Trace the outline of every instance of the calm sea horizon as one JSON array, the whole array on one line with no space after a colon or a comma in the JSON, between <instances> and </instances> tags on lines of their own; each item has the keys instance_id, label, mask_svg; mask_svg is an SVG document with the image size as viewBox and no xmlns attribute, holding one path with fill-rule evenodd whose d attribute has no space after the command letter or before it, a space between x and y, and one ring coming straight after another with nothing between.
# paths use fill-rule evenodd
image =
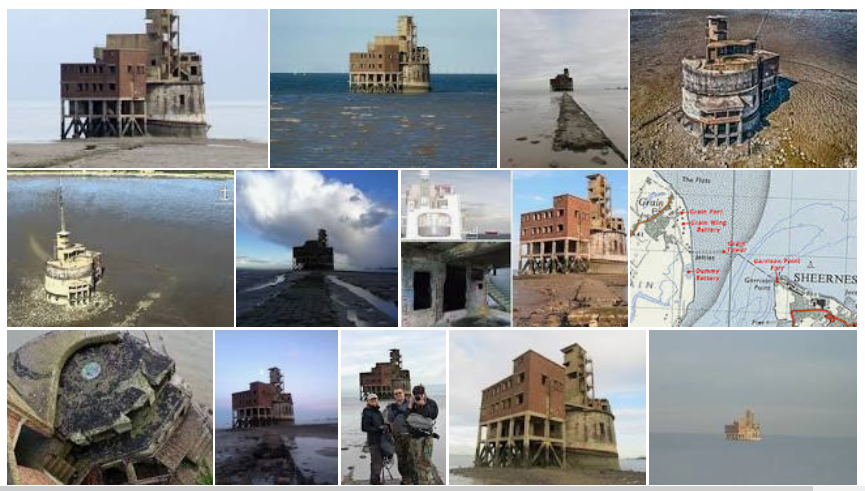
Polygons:
<instances>
[{"instance_id":1,"label":"calm sea horizon","mask_svg":"<svg viewBox=\"0 0 865 491\"><path fill-rule=\"evenodd\" d=\"M857 481L856 437L792 436L764 435L761 442L726 441L723 435L651 433L649 441L649 484L678 485L773 485L786 484L809 485L855 485Z\"/></svg>"}]
</instances>

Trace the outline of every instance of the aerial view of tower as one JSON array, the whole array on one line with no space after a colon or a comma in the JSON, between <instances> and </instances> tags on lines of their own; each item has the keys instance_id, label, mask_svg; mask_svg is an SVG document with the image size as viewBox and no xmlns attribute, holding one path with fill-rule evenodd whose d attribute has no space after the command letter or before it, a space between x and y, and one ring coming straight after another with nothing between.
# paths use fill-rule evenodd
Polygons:
<instances>
[{"instance_id":1,"label":"aerial view of tower","mask_svg":"<svg viewBox=\"0 0 865 491\"><path fill-rule=\"evenodd\" d=\"M180 44L180 17L173 9L145 9L145 34L107 34L105 45L93 48L93 63L63 63L60 68L61 96L61 138L100 137L165 136L206 137L209 127L205 120L204 85L201 54L196 52L182 52Z\"/></svg>"},{"instance_id":2,"label":"aerial view of tower","mask_svg":"<svg viewBox=\"0 0 865 491\"><path fill-rule=\"evenodd\" d=\"M753 39L735 40L728 39L728 17L721 15L714 15L707 18L705 58L683 58L682 63L682 109L686 117L686 127L690 133L700 137L702 145L713 143L719 145L741 143L758 129L761 106L765 105L775 91L778 75L780 58L778 54L758 48L759 28Z\"/></svg>"},{"instance_id":3,"label":"aerial view of tower","mask_svg":"<svg viewBox=\"0 0 865 491\"><path fill-rule=\"evenodd\" d=\"M458 240L462 239L463 226L460 196L451 184L439 184L431 182L430 170L420 170L420 183L412 184L403 194L404 224L404 238L411 240L438 240L447 239Z\"/></svg>"},{"instance_id":4,"label":"aerial view of tower","mask_svg":"<svg viewBox=\"0 0 865 491\"><path fill-rule=\"evenodd\" d=\"M73 306L83 306L89 303L104 272L101 260L101 253L87 249L83 244L71 242L71 234L66 228L64 205L61 191L58 195L58 200L60 219L60 229L56 234L53 257L46 262L46 268L44 285L48 301L55 304Z\"/></svg>"},{"instance_id":5,"label":"aerial view of tower","mask_svg":"<svg viewBox=\"0 0 865 491\"><path fill-rule=\"evenodd\" d=\"M349 89L354 92L382 93L427 92L431 90L429 52L426 47L417 46L417 30L412 16L400 15L397 22L397 36L376 35L365 52L352 52L349 56L350 71L349 78Z\"/></svg>"}]
</instances>

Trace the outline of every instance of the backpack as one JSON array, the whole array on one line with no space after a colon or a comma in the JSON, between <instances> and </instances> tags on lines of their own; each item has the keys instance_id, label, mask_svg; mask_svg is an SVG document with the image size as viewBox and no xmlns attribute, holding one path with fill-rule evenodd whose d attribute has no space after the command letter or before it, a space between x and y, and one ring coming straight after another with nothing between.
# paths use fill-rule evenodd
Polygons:
<instances>
[{"instance_id":1,"label":"backpack","mask_svg":"<svg viewBox=\"0 0 865 491\"><path fill-rule=\"evenodd\" d=\"M406 425L411 433L425 435L432 435L434 432L435 420L428 418L417 413L410 413L406 419Z\"/></svg>"},{"instance_id":2,"label":"backpack","mask_svg":"<svg viewBox=\"0 0 865 491\"><path fill-rule=\"evenodd\" d=\"M389 458L393 456L395 452L395 442L393 434L389 432L386 432L382 434L380 445L380 448L383 458Z\"/></svg>"}]
</instances>

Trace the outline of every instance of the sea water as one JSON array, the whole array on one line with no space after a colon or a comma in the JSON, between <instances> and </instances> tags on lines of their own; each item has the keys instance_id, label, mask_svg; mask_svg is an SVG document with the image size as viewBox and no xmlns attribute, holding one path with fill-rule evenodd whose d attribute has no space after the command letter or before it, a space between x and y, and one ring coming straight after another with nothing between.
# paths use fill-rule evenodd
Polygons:
<instances>
[{"instance_id":1,"label":"sea water","mask_svg":"<svg viewBox=\"0 0 865 491\"><path fill-rule=\"evenodd\" d=\"M271 162L273 167L495 167L497 160L497 75L432 75L432 92L417 94L362 94L349 92L348 74L271 74Z\"/></svg>"},{"instance_id":2,"label":"sea water","mask_svg":"<svg viewBox=\"0 0 865 491\"><path fill-rule=\"evenodd\" d=\"M649 466L649 484L680 485L761 485L766 484L831 485L836 484L855 485L857 481L856 437L785 436L764 435L761 442L726 441L722 435L680 434L661 434L651 433L650 437Z\"/></svg>"}]
</instances>

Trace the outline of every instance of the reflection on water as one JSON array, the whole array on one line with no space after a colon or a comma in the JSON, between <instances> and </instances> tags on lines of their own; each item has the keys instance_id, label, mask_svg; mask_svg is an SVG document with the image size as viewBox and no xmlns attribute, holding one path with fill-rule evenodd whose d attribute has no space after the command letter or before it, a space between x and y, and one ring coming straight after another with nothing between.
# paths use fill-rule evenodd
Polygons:
<instances>
[{"instance_id":1,"label":"reflection on water","mask_svg":"<svg viewBox=\"0 0 865 491\"><path fill-rule=\"evenodd\" d=\"M649 442L650 468L650 479L653 484L750 485L790 484L803 485L855 485L857 481L856 438L832 437L763 435L763 440L759 442L740 442L726 441L722 435L672 434L651 433Z\"/></svg>"},{"instance_id":2,"label":"reflection on water","mask_svg":"<svg viewBox=\"0 0 865 491\"><path fill-rule=\"evenodd\" d=\"M8 324L24 326L233 326L233 202L220 199L226 180L204 179L10 176L7 180L7 286L9 293ZM43 301L41 288L45 267L45 255L52 251L54 237L59 227L57 192L63 190L67 226L74 240L102 253L106 273L97 291L100 296L111 299L110 307L98 314L85 319L71 319L67 308L50 306Z\"/></svg>"},{"instance_id":3,"label":"reflection on water","mask_svg":"<svg viewBox=\"0 0 865 491\"><path fill-rule=\"evenodd\" d=\"M296 436L289 440L289 444L294 462L306 476L310 476L320 483L338 483L338 469L337 462L338 454L337 447L338 443L336 439L307 436Z\"/></svg>"},{"instance_id":4,"label":"reflection on water","mask_svg":"<svg viewBox=\"0 0 865 491\"><path fill-rule=\"evenodd\" d=\"M161 353L167 354L175 361L176 371L190 387L193 393L193 398L197 403L209 408L213 408L213 331L209 330L146 330L128 331L135 336L148 342L150 347ZM51 331L41 330L7 330L7 354L16 350L28 341Z\"/></svg>"},{"instance_id":5,"label":"reflection on water","mask_svg":"<svg viewBox=\"0 0 865 491\"><path fill-rule=\"evenodd\" d=\"M381 312L387 315L392 319L397 319L398 312L397 307L394 303L384 300L365 289L346 282L333 275L327 275L328 280L347 289L356 295L362 298Z\"/></svg>"}]
</instances>

